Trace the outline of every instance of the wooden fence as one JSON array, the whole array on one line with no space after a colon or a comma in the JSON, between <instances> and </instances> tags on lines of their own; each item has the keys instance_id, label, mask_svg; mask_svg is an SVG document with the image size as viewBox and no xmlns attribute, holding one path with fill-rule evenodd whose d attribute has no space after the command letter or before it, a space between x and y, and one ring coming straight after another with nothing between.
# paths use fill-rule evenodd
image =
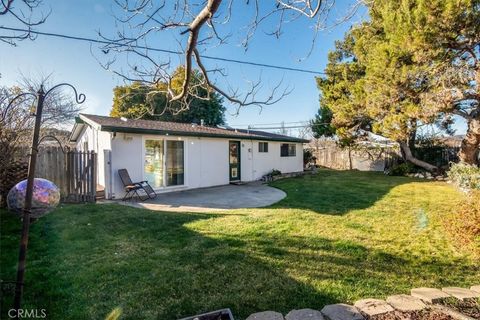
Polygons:
<instances>
[{"instance_id":1,"label":"wooden fence","mask_svg":"<svg viewBox=\"0 0 480 320\"><path fill-rule=\"evenodd\" d=\"M96 183L97 179L96 174L97 156L93 151L89 152L69 151L66 154L67 190L67 201L80 202L95 202L96 194Z\"/></svg>"},{"instance_id":2,"label":"wooden fence","mask_svg":"<svg viewBox=\"0 0 480 320\"><path fill-rule=\"evenodd\" d=\"M341 148L334 143L328 141L312 149L313 154L316 158L316 164L322 166L334 169L346 170L351 169L357 169L363 171L385 171L403 162L399 148L357 148ZM458 162L458 155L459 147L437 146L439 147L418 147L413 152L415 157L441 168L447 168L451 162Z\"/></svg>"},{"instance_id":3,"label":"wooden fence","mask_svg":"<svg viewBox=\"0 0 480 320\"><path fill-rule=\"evenodd\" d=\"M68 202L95 202L96 190L97 155L93 152L83 152L75 150L65 150L65 153L60 147L42 147L39 151L37 158L36 172L35 176L39 178L45 178L55 183L60 189L63 201Z\"/></svg>"},{"instance_id":4,"label":"wooden fence","mask_svg":"<svg viewBox=\"0 0 480 320\"><path fill-rule=\"evenodd\" d=\"M341 148L334 144L326 144L326 145L312 149L313 154L316 158L316 164L321 166L339 170L344 170L355 169L363 171L383 171L387 169L398 162L399 158L398 150L394 148L368 148L364 147L350 148Z\"/></svg>"}]
</instances>

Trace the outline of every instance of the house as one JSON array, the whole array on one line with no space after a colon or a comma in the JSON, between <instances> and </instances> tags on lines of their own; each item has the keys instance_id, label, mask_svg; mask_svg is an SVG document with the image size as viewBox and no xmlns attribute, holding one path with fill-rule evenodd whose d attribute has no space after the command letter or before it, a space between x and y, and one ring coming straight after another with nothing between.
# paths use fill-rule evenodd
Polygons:
<instances>
[{"instance_id":1,"label":"house","mask_svg":"<svg viewBox=\"0 0 480 320\"><path fill-rule=\"evenodd\" d=\"M242 181L256 181L273 169L286 173L303 171L303 145L307 140L259 131L241 130L231 128L215 127L192 124L144 120L137 120L85 114L80 114L71 132L70 140L78 150L96 152L98 156L97 184L105 188L106 199L121 198L124 194L124 188L118 175L118 169L127 168L133 181L147 180L157 192L165 192L222 185Z\"/></svg>"}]
</instances>

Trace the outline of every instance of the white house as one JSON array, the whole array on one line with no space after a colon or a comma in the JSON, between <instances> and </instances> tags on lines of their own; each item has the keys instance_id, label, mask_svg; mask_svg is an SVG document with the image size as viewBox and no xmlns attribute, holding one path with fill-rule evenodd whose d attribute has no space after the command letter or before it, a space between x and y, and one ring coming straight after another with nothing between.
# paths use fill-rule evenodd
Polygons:
<instances>
[{"instance_id":1,"label":"white house","mask_svg":"<svg viewBox=\"0 0 480 320\"><path fill-rule=\"evenodd\" d=\"M257 180L274 169L279 170L283 173L298 172L303 171L303 145L307 140L259 131L204 126L195 124L178 123L146 120L135 120L94 115L82 114L77 118L69 140L74 143L77 149L84 151L95 151L98 155L98 185L104 187L106 199L121 198L124 194L124 187L118 175L118 169L127 169L133 181L147 180L157 192L165 192L229 184L233 182Z\"/></svg>"}]
</instances>

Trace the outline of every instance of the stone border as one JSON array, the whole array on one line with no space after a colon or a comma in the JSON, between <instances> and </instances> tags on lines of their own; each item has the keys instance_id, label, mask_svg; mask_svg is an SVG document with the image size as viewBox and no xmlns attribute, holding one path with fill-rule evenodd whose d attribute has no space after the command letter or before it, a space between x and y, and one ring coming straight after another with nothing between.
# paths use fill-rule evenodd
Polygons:
<instances>
[{"instance_id":1,"label":"stone border","mask_svg":"<svg viewBox=\"0 0 480 320\"><path fill-rule=\"evenodd\" d=\"M285 317L280 313L272 311L266 311L255 313L249 316L246 320L363 320L380 315L397 312L416 312L424 309L428 309L443 313L459 320L475 320L470 317L440 304L444 299L456 299L460 301L467 299L480 299L480 285L472 285L469 289L458 287L445 287L441 289L421 287L412 289L409 295L404 294L389 296L386 300L376 299L364 299L357 301L354 305L340 304L327 305L320 311L309 309L291 310Z\"/></svg>"}]
</instances>

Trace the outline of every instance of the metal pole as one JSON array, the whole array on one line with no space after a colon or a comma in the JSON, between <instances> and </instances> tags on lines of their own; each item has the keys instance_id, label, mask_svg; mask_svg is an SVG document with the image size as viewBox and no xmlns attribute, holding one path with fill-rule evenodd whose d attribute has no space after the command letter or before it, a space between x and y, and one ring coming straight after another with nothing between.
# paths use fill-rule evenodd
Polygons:
<instances>
[{"instance_id":1,"label":"metal pole","mask_svg":"<svg viewBox=\"0 0 480 320\"><path fill-rule=\"evenodd\" d=\"M20 244L15 293L14 300L14 309L17 310L17 315L21 305L22 295L23 291L27 249L30 223L30 215L32 207L33 189L34 185L35 169L37 157L39 137L45 93L42 84L37 93L37 105L35 115L35 122L31 148L30 158L28 168L27 184L24 209L23 212L23 222L21 240Z\"/></svg>"}]
</instances>

